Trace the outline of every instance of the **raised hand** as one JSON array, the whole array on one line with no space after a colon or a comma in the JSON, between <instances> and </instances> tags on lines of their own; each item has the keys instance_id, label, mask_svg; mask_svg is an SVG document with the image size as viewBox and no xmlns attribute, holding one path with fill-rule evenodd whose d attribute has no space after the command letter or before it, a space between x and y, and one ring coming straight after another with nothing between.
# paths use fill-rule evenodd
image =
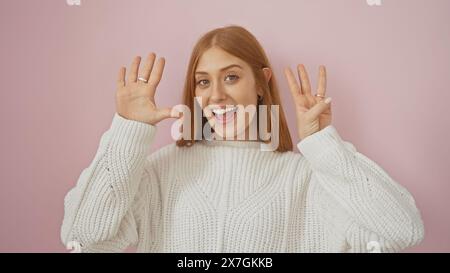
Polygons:
<instances>
[{"instance_id":1,"label":"raised hand","mask_svg":"<svg viewBox=\"0 0 450 273\"><path fill-rule=\"evenodd\" d=\"M179 117L171 115L171 108L157 108L154 97L157 87L161 79L163 73L165 62L165 58L159 58L155 65L156 54L150 53L145 62L143 68L139 69L141 57L136 55L132 63L126 79L126 68L121 66L117 81L116 104L116 110L119 115L127 119L143 122L151 125L155 125L162 120L171 117Z\"/></svg>"},{"instance_id":2,"label":"raised hand","mask_svg":"<svg viewBox=\"0 0 450 273\"><path fill-rule=\"evenodd\" d=\"M314 96L311 93L311 87L306 69L301 63L297 67L300 83L299 85L290 67L284 70L295 105L296 111L298 134L301 140L326 127L331 124L332 117L331 110L331 96L325 99L326 85L326 70L325 66L319 66L319 80L317 92Z\"/></svg>"}]
</instances>

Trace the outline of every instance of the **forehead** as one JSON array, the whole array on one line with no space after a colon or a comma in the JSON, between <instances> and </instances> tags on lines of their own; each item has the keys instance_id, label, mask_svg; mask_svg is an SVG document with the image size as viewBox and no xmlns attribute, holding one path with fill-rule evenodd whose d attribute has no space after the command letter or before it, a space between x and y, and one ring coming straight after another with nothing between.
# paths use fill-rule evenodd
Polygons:
<instances>
[{"instance_id":1,"label":"forehead","mask_svg":"<svg viewBox=\"0 0 450 273\"><path fill-rule=\"evenodd\" d=\"M199 59L199 61L197 66L196 71L215 72L219 72L223 68L233 64L237 64L241 66L245 69L249 69L249 67L244 61L237 57L232 55L221 49L216 47L212 47L204 52Z\"/></svg>"}]
</instances>

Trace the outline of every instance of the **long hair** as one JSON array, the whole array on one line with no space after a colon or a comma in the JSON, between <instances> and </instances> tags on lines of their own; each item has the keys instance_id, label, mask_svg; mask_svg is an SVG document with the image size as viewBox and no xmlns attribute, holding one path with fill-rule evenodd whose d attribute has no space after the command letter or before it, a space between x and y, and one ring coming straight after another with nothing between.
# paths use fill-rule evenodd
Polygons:
<instances>
[{"instance_id":1,"label":"long hair","mask_svg":"<svg viewBox=\"0 0 450 273\"><path fill-rule=\"evenodd\" d=\"M293 151L293 145L281 103L278 87L273 72L269 81L267 81L262 68L269 68L272 70L270 63L262 47L255 37L250 32L244 28L239 26L232 25L224 27L213 29L202 36L197 42L193 49L190 59L186 75L182 100L184 105L188 106L191 112L194 113L195 85L195 72L200 58L205 51L213 47L217 47L234 56L239 58L247 63L251 68L255 78L256 86L263 91L262 100L258 101L257 110L261 104L267 106L267 126L268 133L272 133L271 130L271 105L279 105L279 143L278 147L275 151L280 152ZM191 115L191 138L188 140L182 138L176 141L176 145L180 147L190 147L197 141L194 137L195 132L194 129L194 115ZM203 116L201 129L208 120ZM271 140L266 140L265 144ZM257 118L259 121L258 113Z\"/></svg>"}]
</instances>

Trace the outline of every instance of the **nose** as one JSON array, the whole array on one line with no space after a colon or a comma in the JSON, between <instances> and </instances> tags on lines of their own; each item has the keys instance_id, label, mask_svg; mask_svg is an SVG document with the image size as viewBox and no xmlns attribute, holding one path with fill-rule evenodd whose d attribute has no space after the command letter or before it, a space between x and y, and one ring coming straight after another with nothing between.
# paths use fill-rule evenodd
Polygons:
<instances>
[{"instance_id":1,"label":"nose","mask_svg":"<svg viewBox=\"0 0 450 273\"><path fill-rule=\"evenodd\" d=\"M224 100L225 100L227 96L225 92L220 84L214 84L212 87L212 89L210 99L211 103L219 103Z\"/></svg>"}]
</instances>

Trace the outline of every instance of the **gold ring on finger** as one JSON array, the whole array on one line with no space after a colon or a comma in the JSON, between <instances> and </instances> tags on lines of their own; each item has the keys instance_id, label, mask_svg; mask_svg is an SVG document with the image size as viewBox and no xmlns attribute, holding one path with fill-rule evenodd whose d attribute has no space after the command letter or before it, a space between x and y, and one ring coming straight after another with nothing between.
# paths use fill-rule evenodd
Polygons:
<instances>
[{"instance_id":1,"label":"gold ring on finger","mask_svg":"<svg viewBox=\"0 0 450 273\"><path fill-rule=\"evenodd\" d=\"M142 77L139 77L138 80L144 82L144 83L148 83L148 80Z\"/></svg>"},{"instance_id":2,"label":"gold ring on finger","mask_svg":"<svg viewBox=\"0 0 450 273\"><path fill-rule=\"evenodd\" d=\"M325 96L320 94L315 94L316 97L325 98Z\"/></svg>"}]
</instances>

